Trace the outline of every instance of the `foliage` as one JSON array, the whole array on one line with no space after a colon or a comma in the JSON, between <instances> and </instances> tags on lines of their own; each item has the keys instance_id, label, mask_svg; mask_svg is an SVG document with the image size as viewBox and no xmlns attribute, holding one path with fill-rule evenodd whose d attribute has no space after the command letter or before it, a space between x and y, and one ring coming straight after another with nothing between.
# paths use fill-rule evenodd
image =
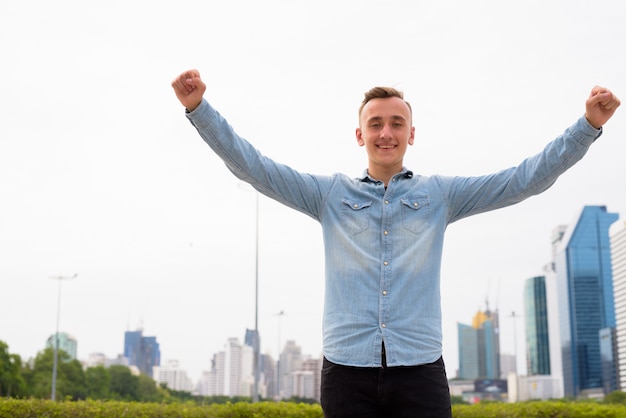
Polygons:
<instances>
[{"instance_id":1,"label":"foliage","mask_svg":"<svg viewBox=\"0 0 626 418\"><path fill-rule=\"evenodd\" d=\"M8 345L2 341L0 341L0 397L20 397L26 394L26 383L21 373L21 359L17 354L9 354Z\"/></svg>"},{"instance_id":2,"label":"foliage","mask_svg":"<svg viewBox=\"0 0 626 418\"><path fill-rule=\"evenodd\" d=\"M473 405L457 405L453 406L453 417L458 418L510 418L529 417L572 418L576 417L597 418L618 418L626 416L626 406L622 405L612 405L602 404L594 401L584 402L544 401L528 401L530 402L510 403L480 403Z\"/></svg>"},{"instance_id":3,"label":"foliage","mask_svg":"<svg viewBox=\"0 0 626 418\"><path fill-rule=\"evenodd\" d=\"M138 391L139 381L138 376L133 375L128 367L120 365L113 365L108 369L110 377L110 385L109 387L110 399L130 401L135 401L139 400L138 396L139 390Z\"/></svg>"},{"instance_id":4,"label":"foliage","mask_svg":"<svg viewBox=\"0 0 626 418\"><path fill-rule=\"evenodd\" d=\"M309 398L300 397L296 396L292 396L291 398L285 399L286 402L299 403L313 404L317 403L317 400Z\"/></svg>"},{"instance_id":5,"label":"foliage","mask_svg":"<svg viewBox=\"0 0 626 418\"><path fill-rule=\"evenodd\" d=\"M466 401L462 399L464 398L461 396L459 396L451 395L451 403L452 405L463 404L470 404Z\"/></svg>"},{"instance_id":6,"label":"foliage","mask_svg":"<svg viewBox=\"0 0 626 418\"><path fill-rule=\"evenodd\" d=\"M110 389L110 372L102 366L88 368L85 373L86 387L89 398L101 400L109 399Z\"/></svg>"},{"instance_id":7,"label":"foliage","mask_svg":"<svg viewBox=\"0 0 626 418\"><path fill-rule=\"evenodd\" d=\"M619 391L615 391L605 396L604 401L605 403L612 404L619 404L626 405L626 392Z\"/></svg>"},{"instance_id":8,"label":"foliage","mask_svg":"<svg viewBox=\"0 0 626 418\"><path fill-rule=\"evenodd\" d=\"M84 399L87 397L85 373L80 362L76 360L72 360L68 354L62 350L58 350L58 357L56 391L57 399L71 398L75 400ZM51 393L54 352L53 348L48 348L43 351L38 353L34 361L32 369L28 366L21 372L24 377L28 388L28 395L40 398L49 398Z\"/></svg>"},{"instance_id":9,"label":"foliage","mask_svg":"<svg viewBox=\"0 0 626 418\"><path fill-rule=\"evenodd\" d=\"M320 405L299 404L283 402L279 403L267 402L253 403L243 402L232 404L215 404L202 406L190 404L141 403L133 402L107 401L96 401L56 402L48 400L34 399L25 400L7 399L0 399L0 418L31 418L43 416L52 417L97 418L137 417L146 418L154 417L167 418L171 417L200 418L298 418L321 418L323 414Z\"/></svg>"},{"instance_id":10,"label":"foliage","mask_svg":"<svg viewBox=\"0 0 626 418\"><path fill-rule=\"evenodd\" d=\"M254 403L244 402L220 404L197 405L190 402L184 403L147 403L91 400L70 402L66 401L57 402L38 399L0 399L0 418L27 418L45 416L49 417L100 418L119 417L162 418L179 417L194 418L198 417L221 418L321 418L323 414L320 406L301 403L279 402L264 402ZM586 417L591 418L614 418L626 416L626 405L611 405L595 402L533 401L517 403L481 403L473 405L453 405L453 414L454 418L537 418L541 417L560 418Z\"/></svg>"}]
</instances>

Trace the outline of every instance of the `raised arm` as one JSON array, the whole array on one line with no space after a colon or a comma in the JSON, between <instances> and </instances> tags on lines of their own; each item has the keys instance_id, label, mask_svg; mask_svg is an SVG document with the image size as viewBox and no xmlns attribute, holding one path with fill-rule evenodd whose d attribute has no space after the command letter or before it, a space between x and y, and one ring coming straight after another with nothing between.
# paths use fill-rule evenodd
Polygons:
<instances>
[{"instance_id":1,"label":"raised arm","mask_svg":"<svg viewBox=\"0 0 626 418\"><path fill-rule=\"evenodd\" d=\"M197 70L193 69L184 72L174 79L171 84L177 97L181 103L188 111L192 111L199 106L202 100L206 87L205 83L201 79L200 74Z\"/></svg>"},{"instance_id":2,"label":"raised arm","mask_svg":"<svg viewBox=\"0 0 626 418\"><path fill-rule=\"evenodd\" d=\"M619 99L609 90L603 87L595 86L592 90L589 97L586 102L586 111L585 115L589 123L597 129L601 128L612 116L621 103Z\"/></svg>"}]
</instances>

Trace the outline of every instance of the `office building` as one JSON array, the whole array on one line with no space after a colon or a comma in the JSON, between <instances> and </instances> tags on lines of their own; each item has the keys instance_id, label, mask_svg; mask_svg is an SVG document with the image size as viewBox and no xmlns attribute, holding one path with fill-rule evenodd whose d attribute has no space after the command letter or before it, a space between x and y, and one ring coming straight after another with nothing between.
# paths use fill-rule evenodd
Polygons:
<instances>
[{"instance_id":1,"label":"office building","mask_svg":"<svg viewBox=\"0 0 626 418\"><path fill-rule=\"evenodd\" d=\"M283 398L287 399L293 396L297 396L292 392L293 386L289 382L289 377L291 373L302 370L302 356L301 347L296 344L294 340L288 340L285 344L283 350L280 355L279 362L280 366L279 371L280 374L278 378L279 379L280 389L279 398Z\"/></svg>"},{"instance_id":2,"label":"office building","mask_svg":"<svg viewBox=\"0 0 626 418\"><path fill-rule=\"evenodd\" d=\"M555 258L555 269L558 292L558 301L560 325L561 354L564 397L582 397L589 396L604 389L600 344L600 331L605 328L615 328L615 309L614 305L609 234L609 226L617 220L617 214L607 212L605 206L585 206L565 231L560 240Z\"/></svg>"},{"instance_id":3,"label":"office building","mask_svg":"<svg viewBox=\"0 0 626 418\"><path fill-rule=\"evenodd\" d=\"M194 388L191 380L188 376L186 370L180 368L178 360L170 360L161 366L154 366L153 371L153 377L157 384L165 384L169 389L179 391L192 392Z\"/></svg>"},{"instance_id":4,"label":"office building","mask_svg":"<svg viewBox=\"0 0 626 418\"><path fill-rule=\"evenodd\" d=\"M206 396L214 396L218 395L234 397L235 396L241 396L252 397L254 379L253 374L253 350L250 346L240 344L238 338L229 338L224 346L223 350L215 354L212 361L212 366L210 371L204 372L198 387L199 394ZM265 387L260 381L259 387L260 395L264 397Z\"/></svg>"},{"instance_id":5,"label":"office building","mask_svg":"<svg viewBox=\"0 0 626 418\"><path fill-rule=\"evenodd\" d=\"M557 281L556 266L555 262L560 242L567 229L567 225L560 225L553 229L550 240L552 249L551 256L551 261L544 266L544 274L546 285L546 292L549 336L550 369L553 385L554 392L552 398L564 398L563 377L563 370L561 338L561 312L566 312L566 309L560 309L559 293L559 285Z\"/></svg>"},{"instance_id":6,"label":"office building","mask_svg":"<svg viewBox=\"0 0 626 418\"><path fill-rule=\"evenodd\" d=\"M319 402L320 398L322 359L320 358L313 358L310 357L303 359L301 369L303 373L307 373L311 380L310 384L306 387L304 383L300 387L302 388L300 392L297 392L301 398L313 399Z\"/></svg>"},{"instance_id":7,"label":"office building","mask_svg":"<svg viewBox=\"0 0 626 418\"><path fill-rule=\"evenodd\" d=\"M550 375L550 361L548 319L545 276L536 276L526 280L524 291L524 301L525 313L527 374L532 376L537 375Z\"/></svg>"},{"instance_id":8,"label":"office building","mask_svg":"<svg viewBox=\"0 0 626 418\"><path fill-rule=\"evenodd\" d=\"M471 325L458 323L459 365L459 379L499 379L501 374L500 371L500 354L499 333L498 314L489 310L488 305L486 310L477 312L474 317Z\"/></svg>"},{"instance_id":9,"label":"office building","mask_svg":"<svg viewBox=\"0 0 626 418\"><path fill-rule=\"evenodd\" d=\"M619 222L612 225L609 231L610 235L612 267L613 283L616 318L616 356L617 366L616 377L618 381L618 389L626 392L626 222Z\"/></svg>"},{"instance_id":10,"label":"office building","mask_svg":"<svg viewBox=\"0 0 626 418\"><path fill-rule=\"evenodd\" d=\"M142 374L153 377L153 366L160 366L160 349L156 337L151 336L149 337L143 336L143 330L136 331L126 331L124 342L124 355L128 360L129 366L136 366Z\"/></svg>"},{"instance_id":11,"label":"office building","mask_svg":"<svg viewBox=\"0 0 626 418\"><path fill-rule=\"evenodd\" d=\"M69 355L70 360L77 360L77 342L76 338L68 334L63 332L59 332L58 334L54 334L49 337L46 342L46 348L50 348L54 349L57 339L55 336L58 336L58 349L63 351Z\"/></svg>"}]
</instances>

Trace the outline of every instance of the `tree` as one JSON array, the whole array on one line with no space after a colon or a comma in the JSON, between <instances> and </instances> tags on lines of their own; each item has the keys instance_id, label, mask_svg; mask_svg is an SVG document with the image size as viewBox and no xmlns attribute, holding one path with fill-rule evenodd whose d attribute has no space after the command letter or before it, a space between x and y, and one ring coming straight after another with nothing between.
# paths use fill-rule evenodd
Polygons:
<instances>
[{"instance_id":1,"label":"tree","mask_svg":"<svg viewBox=\"0 0 626 418\"><path fill-rule=\"evenodd\" d=\"M91 399L104 400L109 399L110 387L110 374L108 370L102 366L88 368L85 373L86 386L87 390L87 397Z\"/></svg>"},{"instance_id":2,"label":"tree","mask_svg":"<svg viewBox=\"0 0 626 418\"><path fill-rule=\"evenodd\" d=\"M114 365L109 368L110 379L109 392L112 399L134 401L138 401L138 377L133 375L128 367L120 365Z\"/></svg>"},{"instance_id":3,"label":"tree","mask_svg":"<svg viewBox=\"0 0 626 418\"><path fill-rule=\"evenodd\" d=\"M21 397L26 395L26 383L21 373L22 365L21 359L18 354L9 354L8 345L2 341L0 341L0 396L5 397Z\"/></svg>"},{"instance_id":4,"label":"tree","mask_svg":"<svg viewBox=\"0 0 626 418\"><path fill-rule=\"evenodd\" d=\"M144 402L160 402L164 400L170 396L168 390L161 387L157 386L155 381L148 376L143 374L138 377L138 389L137 393L139 401Z\"/></svg>"},{"instance_id":5,"label":"tree","mask_svg":"<svg viewBox=\"0 0 626 418\"><path fill-rule=\"evenodd\" d=\"M86 398L86 386L85 375L80 362L71 359L68 353L62 350L58 350L58 360L56 388L57 399L63 399L69 397L75 400ZM27 381L29 395L38 398L49 398L51 394L53 361L54 351L51 347L37 353L32 370L26 370L25 374Z\"/></svg>"},{"instance_id":6,"label":"tree","mask_svg":"<svg viewBox=\"0 0 626 418\"><path fill-rule=\"evenodd\" d=\"M621 391L615 391L611 393L610 393L605 396L604 401L605 403L614 404L625 404L626 406L626 393Z\"/></svg>"}]
</instances>

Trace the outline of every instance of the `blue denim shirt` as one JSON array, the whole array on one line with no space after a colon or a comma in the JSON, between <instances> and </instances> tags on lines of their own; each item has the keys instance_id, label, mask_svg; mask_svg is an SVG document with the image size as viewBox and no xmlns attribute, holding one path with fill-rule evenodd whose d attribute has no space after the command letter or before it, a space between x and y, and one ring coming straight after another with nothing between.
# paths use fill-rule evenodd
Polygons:
<instances>
[{"instance_id":1,"label":"blue denim shirt","mask_svg":"<svg viewBox=\"0 0 626 418\"><path fill-rule=\"evenodd\" d=\"M311 217L321 223L325 248L325 298L323 320L323 354L331 362L350 366L381 367L381 344L384 340L387 366L419 365L436 361L442 354L442 323L440 293L440 269L445 230L449 224L465 217L514 204L545 190L564 172L581 158L602 131L594 128L582 117L538 154L523 161L520 165L489 175L470 177L421 176L404 169L390 180L387 189L383 182L369 176L366 170L360 178L350 178L342 174L323 176L302 173L274 161L263 155L248 142L237 135L221 115L204 100L200 106L186 115L205 141L238 178L249 183L261 193Z\"/></svg>"}]
</instances>

